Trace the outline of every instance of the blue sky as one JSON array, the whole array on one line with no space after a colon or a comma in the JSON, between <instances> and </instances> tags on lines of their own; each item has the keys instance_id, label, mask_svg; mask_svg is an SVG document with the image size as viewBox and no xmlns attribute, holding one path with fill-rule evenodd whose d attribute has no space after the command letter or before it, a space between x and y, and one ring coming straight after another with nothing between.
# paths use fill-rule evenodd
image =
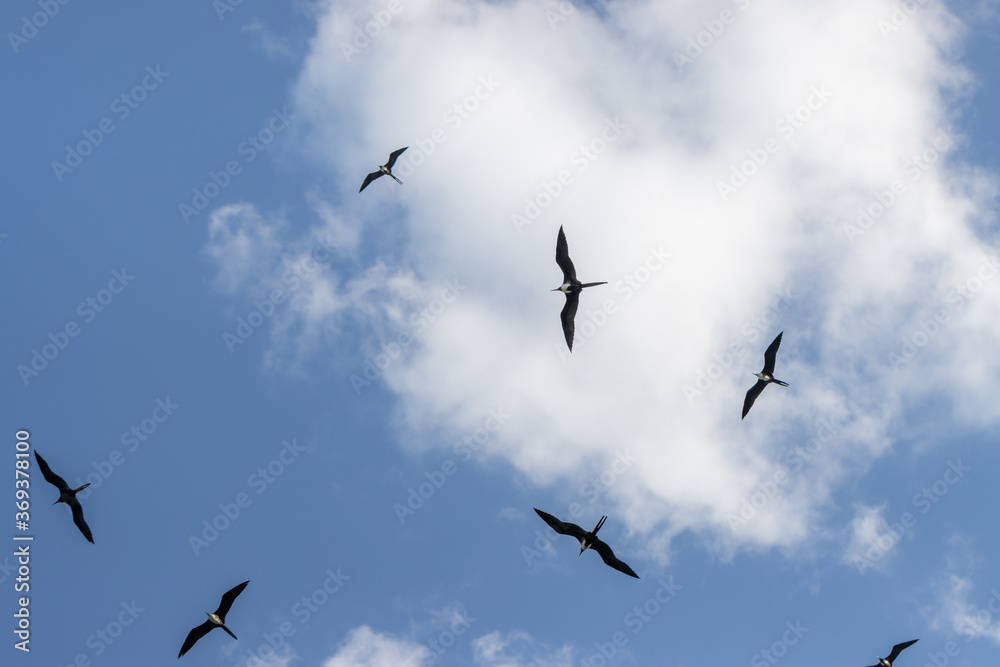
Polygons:
<instances>
[{"instance_id":1,"label":"blue sky","mask_svg":"<svg viewBox=\"0 0 1000 667\"><path fill-rule=\"evenodd\" d=\"M998 137L997 4L988 2L922 3L846 0L833 7L737 0L599 3L408 0L265 4L256 0L116 6L17 0L3 5L5 116L0 267L7 317L0 391L11 472L18 429L69 484L93 483L80 496L96 544L87 544L36 468L31 469L30 655L14 648L15 541L0 556L1 599L8 626L4 665L171 665L186 635L233 585L251 580L226 619L240 641L213 631L181 659L189 665L533 665L868 665L898 642L920 637L896 665L989 665L1000 653L1000 547L993 524L1000 354L996 354ZM583 293L572 356L561 339L554 244L563 225L580 278L610 283ZM642 579L627 578L548 530L533 506L588 528L608 514L601 535ZM744 422L737 415L769 341L784 330L776 374L791 386L767 388ZM363 177L401 146L400 186L381 178L358 195Z\"/></svg>"}]
</instances>

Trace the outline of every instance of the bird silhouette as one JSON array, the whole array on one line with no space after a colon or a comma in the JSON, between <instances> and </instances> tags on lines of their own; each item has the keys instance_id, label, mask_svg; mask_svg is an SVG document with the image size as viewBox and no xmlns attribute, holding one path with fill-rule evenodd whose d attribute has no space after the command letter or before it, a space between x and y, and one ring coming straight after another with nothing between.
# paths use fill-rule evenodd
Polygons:
<instances>
[{"instance_id":1,"label":"bird silhouette","mask_svg":"<svg viewBox=\"0 0 1000 667\"><path fill-rule=\"evenodd\" d=\"M234 601L248 584L248 580L231 589L224 594L217 610L213 613L206 612L208 619L202 624L192 629L187 636L177 658L182 656L200 639L216 627L220 627L234 639L238 638L225 624L225 618Z\"/></svg>"},{"instance_id":2,"label":"bird silhouette","mask_svg":"<svg viewBox=\"0 0 1000 667\"><path fill-rule=\"evenodd\" d=\"M758 379L757 383L747 391L743 408L741 419L745 418L758 396L768 384L773 383L783 386L789 386L785 382L775 379L773 375L777 350L779 348L783 333L782 331L772 342L764 353L765 362L762 371L754 374Z\"/></svg>"},{"instance_id":3,"label":"bird silhouette","mask_svg":"<svg viewBox=\"0 0 1000 667\"><path fill-rule=\"evenodd\" d=\"M893 662L904 649L919 641L917 639L894 645L887 658L878 658L878 663L872 667L892 667Z\"/></svg>"},{"instance_id":4,"label":"bird silhouette","mask_svg":"<svg viewBox=\"0 0 1000 667\"><path fill-rule=\"evenodd\" d=\"M597 533L603 525L607 517L603 516L592 531L586 531L575 524L561 521L552 515L537 509L533 508L540 517L554 530L558 533L575 537L580 543L580 555L587 549L592 549L598 552L605 564L623 573L638 579L638 575L625 563L617 558L610 547L596 536Z\"/></svg>"},{"instance_id":5,"label":"bird silhouette","mask_svg":"<svg viewBox=\"0 0 1000 667\"><path fill-rule=\"evenodd\" d=\"M76 498L76 494L88 487L90 483L85 484L77 489L73 489L59 476L53 473L46 461L35 450L34 454L45 480L58 488L61 496L53 504L66 503L71 509L74 522L84 536L89 542L94 543L93 537L89 527L84 519L82 507Z\"/></svg>"},{"instance_id":6,"label":"bird silhouette","mask_svg":"<svg viewBox=\"0 0 1000 667\"><path fill-rule=\"evenodd\" d=\"M384 175L387 175L394 179L397 183L402 184L402 182L390 172L397 159L408 147L404 147L391 153L386 164L379 167L378 171L373 172L368 174L360 188L359 193L365 189L371 182Z\"/></svg>"},{"instance_id":7,"label":"bird silhouette","mask_svg":"<svg viewBox=\"0 0 1000 667\"><path fill-rule=\"evenodd\" d=\"M563 272L563 284L550 291L562 291L566 297L566 301L561 313L561 320L565 339L570 351L572 351L575 329L575 318L579 303L579 294L582 289L589 287L606 284L606 282L581 283L576 276L576 271L572 261L569 256L568 245L562 225L558 234L556 252L556 262Z\"/></svg>"}]
</instances>

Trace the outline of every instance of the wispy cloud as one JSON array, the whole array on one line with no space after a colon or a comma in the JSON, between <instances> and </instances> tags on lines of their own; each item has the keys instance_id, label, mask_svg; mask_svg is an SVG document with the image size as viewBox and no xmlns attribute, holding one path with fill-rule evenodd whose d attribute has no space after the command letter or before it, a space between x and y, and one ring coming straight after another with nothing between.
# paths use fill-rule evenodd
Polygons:
<instances>
[{"instance_id":1,"label":"wispy cloud","mask_svg":"<svg viewBox=\"0 0 1000 667\"><path fill-rule=\"evenodd\" d=\"M960 536L952 536L947 542L949 549L944 570L940 578L934 585L935 599L928 606L928 615L934 628L958 635L968 641L985 637L1000 645L1000 585L980 584L977 580L977 574L985 560L984 556L978 553L970 541Z\"/></svg>"}]
</instances>

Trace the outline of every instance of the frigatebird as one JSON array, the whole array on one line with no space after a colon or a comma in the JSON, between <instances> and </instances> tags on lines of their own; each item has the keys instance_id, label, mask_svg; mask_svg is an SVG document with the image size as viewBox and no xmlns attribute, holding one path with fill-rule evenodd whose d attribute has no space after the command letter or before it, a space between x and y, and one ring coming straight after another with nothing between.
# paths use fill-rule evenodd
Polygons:
<instances>
[{"instance_id":1,"label":"frigatebird","mask_svg":"<svg viewBox=\"0 0 1000 667\"><path fill-rule=\"evenodd\" d=\"M234 639L238 639L225 624L225 618L234 601L248 584L248 580L231 589L224 594L217 610L213 613L206 613L209 619L190 631L179 653L178 658L182 656L200 639L216 627L220 627Z\"/></svg>"},{"instance_id":2,"label":"frigatebird","mask_svg":"<svg viewBox=\"0 0 1000 667\"><path fill-rule=\"evenodd\" d=\"M378 171L373 172L367 175L359 191L359 193L365 189L372 181L384 175L387 175L394 179L397 183L402 184L402 182L390 172L397 159L408 147L404 147L391 153L386 164L379 167Z\"/></svg>"},{"instance_id":3,"label":"frigatebird","mask_svg":"<svg viewBox=\"0 0 1000 667\"><path fill-rule=\"evenodd\" d=\"M871 667L892 667L893 662L904 649L910 646L918 641L917 639L895 645L887 658L879 658L877 657L878 663Z\"/></svg>"},{"instance_id":4,"label":"frigatebird","mask_svg":"<svg viewBox=\"0 0 1000 667\"><path fill-rule=\"evenodd\" d=\"M764 353L764 367L760 373L753 373L758 379L756 384L748 390L746 395L741 418L745 418L756 399L763 390L769 383L773 383L783 386L789 386L784 382L773 377L777 349L779 348L783 332L781 332L772 342Z\"/></svg>"},{"instance_id":5,"label":"frigatebird","mask_svg":"<svg viewBox=\"0 0 1000 667\"><path fill-rule=\"evenodd\" d=\"M35 456L45 480L59 489L61 495L54 504L62 502L70 506L74 522L84 536L89 542L94 543L91 531L84 518L82 508L75 496L79 492L88 487L90 483L85 484L77 489L73 489L59 476L52 472L46 461L35 451Z\"/></svg>"},{"instance_id":6,"label":"frigatebird","mask_svg":"<svg viewBox=\"0 0 1000 667\"><path fill-rule=\"evenodd\" d=\"M568 245L562 225L558 235L556 253L556 261L563 272L563 284L550 291L560 291L566 295L566 302L561 313L561 320L565 338L570 351L572 350L575 328L575 318L579 303L579 294L581 290L588 287L606 284L606 282L581 283L577 278L575 268L569 256Z\"/></svg>"},{"instance_id":7,"label":"frigatebird","mask_svg":"<svg viewBox=\"0 0 1000 667\"><path fill-rule=\"evenodd\" d=\"M586 531L575 524L561 521L552 515L537 509L533 508L540 517L554 530L558 533L575 537L581 544L579 555L591 548L598 552L606 564L619 571L638 579L638 575L624 562L616 558L611 548L596 536L597 533L603 525L608 516L603 516L592 531Z\"/></svg>"}]
</instances>

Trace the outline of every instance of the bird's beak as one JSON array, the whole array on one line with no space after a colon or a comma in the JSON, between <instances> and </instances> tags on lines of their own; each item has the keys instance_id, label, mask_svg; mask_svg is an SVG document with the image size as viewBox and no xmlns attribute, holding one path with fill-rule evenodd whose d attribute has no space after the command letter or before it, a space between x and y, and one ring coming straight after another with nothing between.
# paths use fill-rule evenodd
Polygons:
<instances>
[{"instance_id":1,"label":"bird's beak","mask_svg":"<svg viewBox=\"0 0 1000 667\"><path fill-rule=\"evenodd\" d=\"M582 555L583 551L584 553L584 549L582 546L578 555Z\"/></svg>"},{"instance_id":2,"label":"bird's beak","mask_svg":"<svg viewBox=\"0 0 1000 667\"><path fill-rule=\"evenodd\" d=\"M551 290L552 291L560 291L560 288L558 287Z\"/></svg>"}]
</instances>

